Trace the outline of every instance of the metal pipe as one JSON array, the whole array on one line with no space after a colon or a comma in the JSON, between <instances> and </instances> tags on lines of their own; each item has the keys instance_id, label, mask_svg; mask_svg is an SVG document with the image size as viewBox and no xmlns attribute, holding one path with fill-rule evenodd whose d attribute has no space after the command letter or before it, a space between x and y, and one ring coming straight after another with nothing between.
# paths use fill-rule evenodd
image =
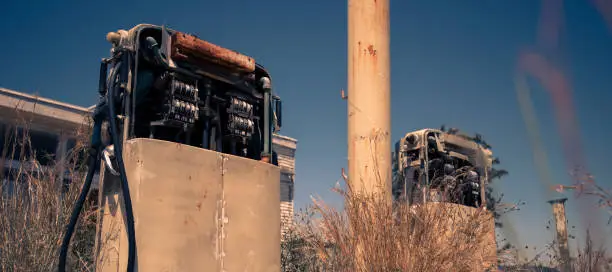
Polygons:
<instances>
[{"instance_id":1,"label":"metal pipe","mask_svg":"<svg viewBox=\"0 0 612 272\"><path fill-rule=\"evenodd\" d=\"M264 141L263 156L269 156L271 162L272 154L271 146L272 144L272 136L271 119L272 115L270 113L271 109L270 105L271 93L272 92L271 88L271 81L269 77L262 77L260 80L261 87L264 92L264 104L263 108L264 114L264 136L263 134Z\"/></svg>"},{"instance_id":2,"label":"metal pipe","mask_svg":"<svg viewBox=\"0 0 612 272\"><path fill-rule=\"evenodd\" d=\"M389 32L389 0L348 0L348 157L349 182L353 191L370 194L378 193L391 201L391 161L389 156L391 152L390 103L390 65Z\"/></svg>"},{"instance_id":3,"label":"metal pipe","mask_svg":"<svg viewBox=\"0 0 612 272\"><path fill-rule=\"evenodd\" d=\"M564 205L568 198L562 198L548 201L552 206L553 210L553 215L555 220L556 232L556 240L558 245L559 253L561 258L561 262L562 272L571 272L571 262L569 249L568 244L568 239L567 224L565 212L565 205Z\"/></svg>"},{"instance_id":4,"label":"metal pipe","mask_svg":"<svg viewBox=\"0 0 612 272\"><path fill-rule=\"evenodd\" d=\"M264 148L264 153L267 155L271 156L271 128L270 124L271 119L270 110L270 93L268 89L264 94Z\"/></svg>"}]
</instances>

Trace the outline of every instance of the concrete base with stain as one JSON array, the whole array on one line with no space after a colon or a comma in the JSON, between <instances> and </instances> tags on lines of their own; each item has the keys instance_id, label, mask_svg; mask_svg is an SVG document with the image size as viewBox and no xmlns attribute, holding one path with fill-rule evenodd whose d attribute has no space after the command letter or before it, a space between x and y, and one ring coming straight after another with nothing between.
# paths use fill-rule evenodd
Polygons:
<instances>
[{"instance_id":1,"label":"concrete base with stain","mask_svg":"<svg viewBox=\"0 0 612 272\"><path fill-rule=\"evenodd\" d=\"M247 271L280 272L280 168L270 164L175 143L151 139L132 139L124 144L124 158L134 212L137 248L137 271ZM96 272L126 271L128 247L123 204L119 178L109 173L103 165L100 188L100 208L96 244Z\"/></svg>"}]
</instances>

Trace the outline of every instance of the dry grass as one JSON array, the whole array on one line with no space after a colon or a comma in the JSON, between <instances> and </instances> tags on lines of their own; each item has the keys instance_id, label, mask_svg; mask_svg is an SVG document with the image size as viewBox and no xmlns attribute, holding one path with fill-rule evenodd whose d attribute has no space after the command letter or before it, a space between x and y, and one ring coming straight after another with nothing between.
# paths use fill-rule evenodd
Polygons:
<instances>
[{"instance_id":1,"label":"dry grass","mask_svg":"<svg viewBox=\"0 0 612 272\"><path fill-rule=\"evenodd\" d=\"M578 248L577 256L572 260L572 267L573 271L580 272L597 272L612 271L612 258L607 255L607 250L603 245L596 248L594 244L589 231L587 229L586 234L586 240L584 245L582 248Z\"/></svg>"},{"instance_id":2,"label":"dry grass","mask_svg":"<svg viewBox=\"0 0 612 272\"><path fill-rule=\"evenodd\" d=\"M336 188L335 190L345 199L345 210L334 209L319 199L313 199L313 205L298 216L296 226L285 238L282 249L282 271L478 271L482 271L481 263L504 264L504 271L553 271L559 264L557 247L554 242L547 245L531 260L518 260L512 252L503 250L495 257L495 249L487 248L487 241L491 241L493 227L486 230L485 226L492 224L490 214L479 210L471 210L475 213L458 212L453 206L443 206L436 209L412 208L402 205L394 207L378 198L362 196ZM583 247L576 248L577 254L572 260L572 272L595 272L612 271L612 259L607 256L605 247L596 248L587 229L586 241ZM610 207L610 194L599 187L591 186L595 188L585 193L601 198L602 207ZM355 263L355 252L361 252L363 262ZM366 245L363 249L360 244Z\"/></svg>"},{"instance_id":3,"label":"dry grass","mask_svg":"<svg viewBox=\"0 0 612 272\"><path fill-rule=\"evenodd\" d=\"M612 271L612 258L607 252L606 248L602 246L596 247L588 229L587 228L585 242L583 246L577 246L574 256L571 259L571 272L603 272ZM509 260L506 260L506 271L511 271L515 272L524 271L559 271L550 269L560 267L561 261L558 250L558 244L554 241L549 243L531 259L522 261L510 258Z\"/></svg>"},{"instance_id":4,"label":"dry grass","mask_svg":"<svg viewBox=\"0 0 612 272\"><path fill-rule=\"evenodd\" d=\"M471 214L448 207L440 207L433 209L394 206L377 198L362 196L338 189L346 201L345 210L338 211L319 200L315 201L310 214L297 227L288 240L292 245L283 247L283 267L288 271L474 271L473 267L481 265L485 259L494 259L495 249L490 257L482 249L488 233L482 228L486 222L493 222L489 214L478 210ZM76 159L85 149L88 136L87 125L82 128L77 146L68 154L66 177L74 181L66 187L60 180L62 165L59 161L44 167L37 162L31 147L27 120L21 120L19 124L25 128L20 136L14 128L7 130L5 147L1 159L3 163L17 152L21 154L19 168L9 171L10 178L19 182L13 184L3 181L0 193L1 198L0 205L0 271L54 271L57 264L59 246L67 221L83 182L83 162ZM95 226L95 213L87 207L71 244L69 263L72 271L91 271ZM361 248L364 262L358 267L352 256ZM360 243L367 247L359 248Z\"/></svg>"},{"instance_id":5,"label":"dry grass","mask_svg":"<svg viewBox=\"0 0 612 272\"><path fill-rule=\"evenodd\" d=\"M495 264L495 258L506 267L503 271L559 271L552 268L558 267L559 261L557 247L554 242L547 245L531 260L516 260L514 253L502 251L495 257L495 250L486 250L489 232L482 227L492 223L490 215L481 211L470 214L459 214L449 206L438 209L413 209L403 206L393 208L387 203L371 197L358 196L341 190L337 190L346 200L346 209L339 211L318 200L313 200L314 204L307 210L299 214L294 228L285 237L282 249L282 271L461 271L482 271L480 265L485 261ZM612 271L612 258L607 257L605 248L595 246L587 229L586 241L572 260L572 272L597 272ZM364 261L359 268L353 257L358 250L363 250ZM359 242L366 244L364 248L359 248ZM354 228L349 224L351 220L355 223Z\"/></svg>"},{"instance_id":6,"label":"dry grass","mask_svg":"<svg viewBox=\"0 0 612 272\"><path fill-rule=\"evenodd\" d=\"M77 159L85 151L88 133L86 125L78 132L76 145L68 154L63 163L58 160L46 166L40 165L32 149L29 134L29 121L23 118L16 121L16 125L7 127L4 147L0 161L0 215L0 271L55 271L57 264L62 236L83 182L84 172L84 162ZM91 271L92 251L95 232L95 215L90 206L86 206L83 211L79 225L72 240L68 263L70 271ZM16 153L20 155L18 168L9 169L4 166ZM61 179L64 168L64 178L73 181L66 185ZM23 127L22 133L17 133L16 127ZM9 176L3 177L6 169ZM15 182L8 182L8 177Z\"/></svg>"},{"instance_id":7,"label":"dry grass","mask_svg":"<svg viewBox=\"0 0 612 272\"><path fill-rule=\"evenodd\" d=\"M345 191L336 187L336 191L344 198L345 206L343 210L337 210L319 199L313 199L313 205L297 219L297 224L286 236L282 246L281 267L287 271L480 271L483 263L496 264L496 259L492 228L486 228L494 222L489 213L479 209L461 209L454 205L441 205L425 207L410 207L392 204L375 197L355 194L348 187ZM31 148L28 120L22 119L15 122L23 128L23 133L17 133L16 125L7 129L3 151L0 155L0 258L0 271L55 271L60 243L74 203L82 186L85 163L77 158L85 151L89 133L88 126L84 125L78 133L76 147L70 151L64 163L58 161L46 166L41 166ZM72 241L68 262L72 271L92 271L92 264L95 229L95 212L91 206L86 206ZM612 271L609 259L604 258L606 251L602 248L595 248L589 234L587 240L573 260L573 271ZM610 207L610 193L592 184L585 193L600 197L602 207ZM10 170L5 178L5 163L16 154L20 154L18 168ZM513 271L535 271L525 269L525 263L517 260L503 260L516 263ZM62 166L66 170L64 176L73 181L66 185L60 180ZM354 261L355 252L361 252L362 262ZM5 179L9 177L17 183L10 183ZM508 257L502 254L501 259Z\"/></svg>"},{"instance_id":8,"label":"dry grass","mask_svg":"<svg viewBox=\"0 0 612 272\"><path fill-rule=\"evenodd\" d=\"M493 219L488 212L478 209L463 209L456 205L437 205L425 207L408 207L404 205L394 206L389 202L376 197L360 195L349 190L335 190L345 198L345 210L339 211L319 200L315 200L305 217L297 225L291 241L296 248L284 251L295 253L290 257L303 257L292 267L284 266L284 271L417 271L421 272L436 271L483 271L482 267L483 263L495 264L495 247L493 229ZM360 252L363 261L356 262L354 258L355 252Z\"/></svg>"}]
</instances>

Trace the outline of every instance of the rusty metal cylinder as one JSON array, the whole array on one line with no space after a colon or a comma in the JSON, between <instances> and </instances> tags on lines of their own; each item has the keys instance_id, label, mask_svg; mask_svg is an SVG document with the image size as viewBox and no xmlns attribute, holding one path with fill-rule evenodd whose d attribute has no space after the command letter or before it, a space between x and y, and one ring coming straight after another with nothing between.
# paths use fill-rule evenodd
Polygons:
<instances>
[{"instance_id":1,"label":"rusty metal cylinder","mask_svg":"<svg viewBox=\"0 0 612 272\"><path fill-rule=\"evenodd\" d=\"M124 144L124 159L132 200L135 221L136 239L137 271L247 271L280 272L280 169L271 164L185 145L153 139L132 139ZM102 171L99 198L100 208L96 244L96 272L125 271L127 263L127 237L124 225L124 212L119 179L108 171Z\"/></svg>"},{"instance_id":2,"label":"rusty metal cylinder","mask_svg":"<svg viewBox=\"0 0 612 272\"><path fill-rule=\"evenodd\" d=\"M348 145L348 181L353 193L376 197L380 198L391 203L391 153L390 79L389 0L348 0L348 9L348 123L347 139ZM365 269L364 249L366 245L358 242L355 252L355 269L359 271ZM362 240L356 236L357 241Z\"/></svg>"},{"instance_id":3,"label":"rusty metal cylinder","mask_svg":"<svg viewBox=\"0 0 612 272\"><path fill-rule=\"evenodd\" d=\"M391 123L390 76L389 1L385 0L372 1L368 0L348 0L348 167L349 173L348 177L354 191L369 194L378 193L391 201Z\"/></svg>"},{"instance_id":4,"label":"rusty metal cylinder","mask_svg":"<svg viewBox=\"0 0 612 272\"><path fill-rule=\"evenodd\" d=\"M204 61L227 67L233 69L244 72L254 72L256 64L254 59L252 58L237 52L211 43L200 39L194 36L179 32L176 32L172 37L173 44L172 59L198 63Z\"/></svg>"}]
</instances>

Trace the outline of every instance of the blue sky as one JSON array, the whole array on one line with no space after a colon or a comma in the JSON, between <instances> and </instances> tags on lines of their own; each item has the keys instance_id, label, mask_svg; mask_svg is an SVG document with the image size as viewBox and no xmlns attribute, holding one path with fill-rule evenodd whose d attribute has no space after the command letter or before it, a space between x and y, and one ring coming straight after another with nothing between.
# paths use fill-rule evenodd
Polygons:
<instances>
[{"instance_id":1,"label":"blue sky","mask_svg":"<svg viewBox=\"0 0 612 272\"><path fill-rule=\"evenodd\" d=\"M195 34L214 43L237 50L254 57L271 71L276 90L284 100L284 134L298 139L296 201L298 208L308 204L310 194L317 194L336 205L341 202L329 189L340 178L340 169L346 165L346 104L340 97L340 90L346 87L346 1L246 1L153 1L124 3L117 1L73 1L62 4L57 1L11 1L4 4L0 24L3 36L0 46L0 86L85 106L95 104L100 58L108 55L110 47L105 38L106 32L131 27L139 23L166 24L175 29ZM392 133L394 141L409 131L427 127L436 128L443 124L470 132L480 132L494 147L494 151L510 174L496 185L508 200L524 200L528 205L510 217L523 243L541 244L553 237L544 230L551 212L545 198L545 188L538 182L526 131L518 107L512 79L518 48L535 42L539 2L530 0L501 1L481 0L391 1ZM612 151L612 129L604 119L612 116L612 38L596 10L585 1L566 1L566 48L588 167L602 185L612 187L608 165ZM561 183L569 183L551 104L547 94L541 90L535 92L533 97L554 176ZM579 225L575 202L569 195L568 210L570 225Z\"/></svg>"}]
</instances>

